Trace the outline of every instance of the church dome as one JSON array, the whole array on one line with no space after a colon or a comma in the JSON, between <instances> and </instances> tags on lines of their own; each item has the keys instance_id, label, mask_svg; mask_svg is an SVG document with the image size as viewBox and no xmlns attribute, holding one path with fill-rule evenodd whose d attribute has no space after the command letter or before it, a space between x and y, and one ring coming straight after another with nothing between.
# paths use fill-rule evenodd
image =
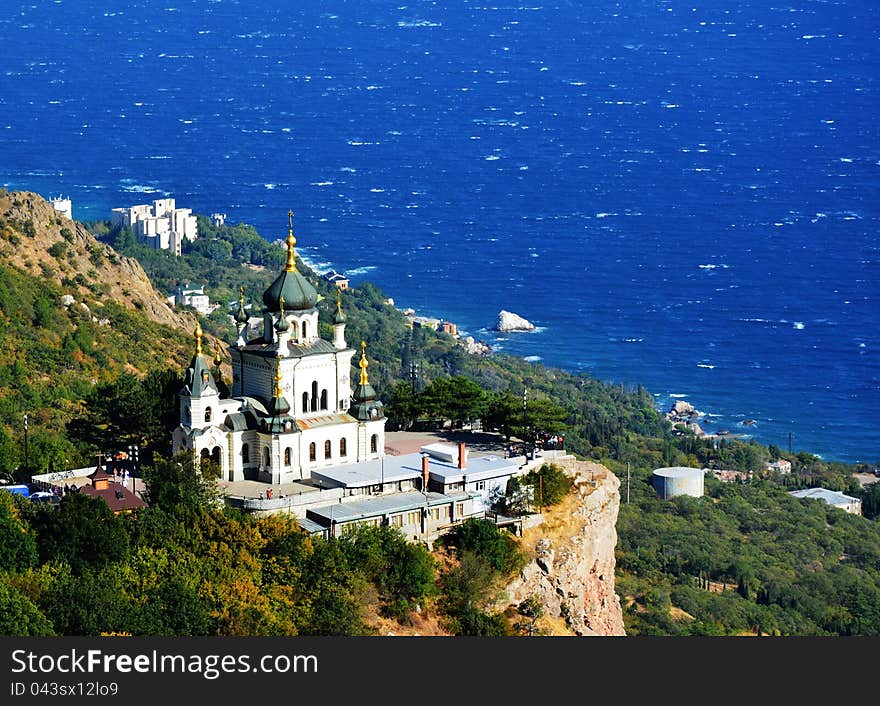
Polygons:
<instances>
[{"instance_id":1,"label":"church dome","mask_svg":"<svg viewBox=\"0 0 880 706\"><path fill-rule=\"evenodd\" d=\"M263 303L269 311L280 311L280 301L283 296L285 311L300 311L314 308L318 295L314 287L296 270L289 271L285 269L263 293Z\"/></svg>"},{"instance_id":2,"label":"church dome","mask_svg":"<svg viewBox=\"0 0 880 706\"><path fill-rule=\"evenodd\" d=\"M296 239L293 235L292 222L292 212L288 213L291 223L288 236L286 240L287 250L287 262L284 270L263 293L263 303L269 311L280 311L282 299L286 310L291 311L302 311L314 308L317 302L318 296L317 291L297 270L295 258L295 249Z\"/></svg>"},{"instance_id":3,"label":"church dome","mask_svg":"<svg viewBox=\"0 0 880 706\"><path fill-rule=\"evenodd\" d=\"M342 309L341 298L341 293L338 288L336 293L337 297L337 306L333 321L334 325L344 324L346 321L346 317Z\"/></svg>"}]
</instances>

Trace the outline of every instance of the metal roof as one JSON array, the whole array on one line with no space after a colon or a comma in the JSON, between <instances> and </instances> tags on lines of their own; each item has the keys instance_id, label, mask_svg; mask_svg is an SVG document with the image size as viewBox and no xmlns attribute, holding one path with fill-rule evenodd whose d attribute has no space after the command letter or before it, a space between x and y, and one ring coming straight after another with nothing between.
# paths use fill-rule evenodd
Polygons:
<instances>
[{"instance_id":1,"label":"metal roof","mask_svg":"<svg viewBox=\"0 0 880 706\"><path fill-rule=\"evenodd\" d=\"M471 457L467 460L465 469L459 468L454 464L442 462L432 458L429 465L430 476L445 483L457 482L465 480L470 481L480 480L505 475L513 475L518 473L519 465L516 459L508 459L495 455Z\"/></svg>"},{"instance_id":2,"label":"metal roof","mask_svg":"<svg viewBox=\"0 0 880 706\"><path fill-rule=\"evenodd\" d=\"M380 459L315 469L311 474L317 485L342 486L348 488L355 488L402 480L420 478L422 474L422 455L417 452L395 456L385 456ZM431 477L444 484L465 480L474 481L506 475L515 475L519 469L516 459L505 459L495 455L470 457L465 469L461 469L453 464L441 462L434 458L429 458L429 472Z\"/></svg>"},{"instance_id":3,"label":"metal roof","mask_svg":"<svg viewBox=\"0 0 880 706\"><path fill-rule=\"evenodd\" d=\"M418 491L411 491L402 493L395 493L352 502L339 503L308 510L308 517L329 527L331 522L347 522L364 519L467 500L473 498L473 494L465 493L443 494L430 492L426 494Z\"/></svg>"},{"instance_id":4,"label":"metal roof","mask_svg":"<svg viewBox=\"0 0 880 706\"><path fill-rule=\"evenodd\" d=\"M308 518L297 518L296 520L299 526L306 532L313 534L321 533L325 531L326 527Z\"/></svg>"},{"instance_id":5,"label":"metal roof","mask_svg":"<svg viewBox=\"0 0 880 706\"><path fill-rule=\"evenodd\" d=\"M421 458L419 454L410 454L403 456L386 456L380 459L316 469L312 469L311 476L317 485L343 486L348 488L361 487L377 484L421 477Z\"/></svg>"},{"instance_id":6,"label":"metal roof","mask_svg":"<svg viewBox=\"0 0 880 706\"><path fill-rule=\"evenodd\" d=\"M819 487L788 492L790 495L800 498L812 498L822 500L831 505L848 505L854 502L862 502L857 498L852 497L842 493Z\"/></svg>"}]
</instances>

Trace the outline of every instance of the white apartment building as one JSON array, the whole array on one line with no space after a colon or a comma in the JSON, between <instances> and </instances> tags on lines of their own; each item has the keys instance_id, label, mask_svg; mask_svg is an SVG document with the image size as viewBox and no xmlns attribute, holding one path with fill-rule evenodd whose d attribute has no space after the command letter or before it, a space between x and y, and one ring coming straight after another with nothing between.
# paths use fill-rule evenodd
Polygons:
<instances>
[{"instance_id":1,"label":"white apartment building","mask_svg":"<svg viewBox=\"0 0 880 706\"><path fill-rule=\"evenodd\" d=\"M164 249L173 251L176 256L182 253L182 243L184 239L192 241L197 238L197 218L192 215L191 209L177 208L173 198L155 199L151 205L146 204L112 209L112 222L131 228L139 242L155 249Z\"/></svg>"}]
</instances>

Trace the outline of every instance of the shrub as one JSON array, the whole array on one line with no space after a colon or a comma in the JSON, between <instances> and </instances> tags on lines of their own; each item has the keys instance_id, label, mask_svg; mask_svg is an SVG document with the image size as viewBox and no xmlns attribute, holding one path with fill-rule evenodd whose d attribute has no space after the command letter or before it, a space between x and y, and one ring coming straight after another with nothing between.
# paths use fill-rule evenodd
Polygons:
<instances>
[{"instance_id":1,"label":"shrub","mask_svg":"<svg viewBox=\"0 0 880 706\"><path fill-rule=\"evenodd\" d=\"M56 243L52 243L49 247L49 254L56 259L63 257L67 254L67 243L60 240Z\"/></svg>"},{"instance_id":2,"label":"shrub","mask_svg":"<svg viewBox=\"0 0 880 706\"><path fill-rule=\"evenodd\" d=\"M571 490L573 483L572 479L558 466L554 464L543 464L539 469L531 471L524 476L511 478L508 482L506 493L507 498L506 509L521 513L529 511L533 506L542 507L552 506L559 503Z\"/></svg>"},{"instance_id":3,"label":"shrub","mask_svg":"<svg viewBox=\"0 0 880 706\"><path fill-rule=\"evenodd\" d=\"M486 561L492 568L504 575L508 575L521 568L525 563L526 558L511 535L505 530L500 530L491 520L470 518L452 530L444 539L445 544L456 547L461 551L470 551Z\"/></svg>"}]
</instances>

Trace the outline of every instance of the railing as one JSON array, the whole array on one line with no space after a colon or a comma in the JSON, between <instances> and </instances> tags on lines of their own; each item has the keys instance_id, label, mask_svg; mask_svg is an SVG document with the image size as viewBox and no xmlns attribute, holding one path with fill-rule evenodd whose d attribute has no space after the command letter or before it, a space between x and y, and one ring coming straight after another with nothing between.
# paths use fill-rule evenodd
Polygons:
<instances>
[{"instance_id":1,"label":"railing","mask_svg":"<svg viewBox=\"0 0 880 706\"><path fill-rule=\"evenodd\" d=\"M341 488L292 493L271 498L225 495L226 502L233 507L251 511L268 511L294 508L307 505L311 506L317 502L339 500L342 496L343 492Z\"/></svg>"}]
</instances>

